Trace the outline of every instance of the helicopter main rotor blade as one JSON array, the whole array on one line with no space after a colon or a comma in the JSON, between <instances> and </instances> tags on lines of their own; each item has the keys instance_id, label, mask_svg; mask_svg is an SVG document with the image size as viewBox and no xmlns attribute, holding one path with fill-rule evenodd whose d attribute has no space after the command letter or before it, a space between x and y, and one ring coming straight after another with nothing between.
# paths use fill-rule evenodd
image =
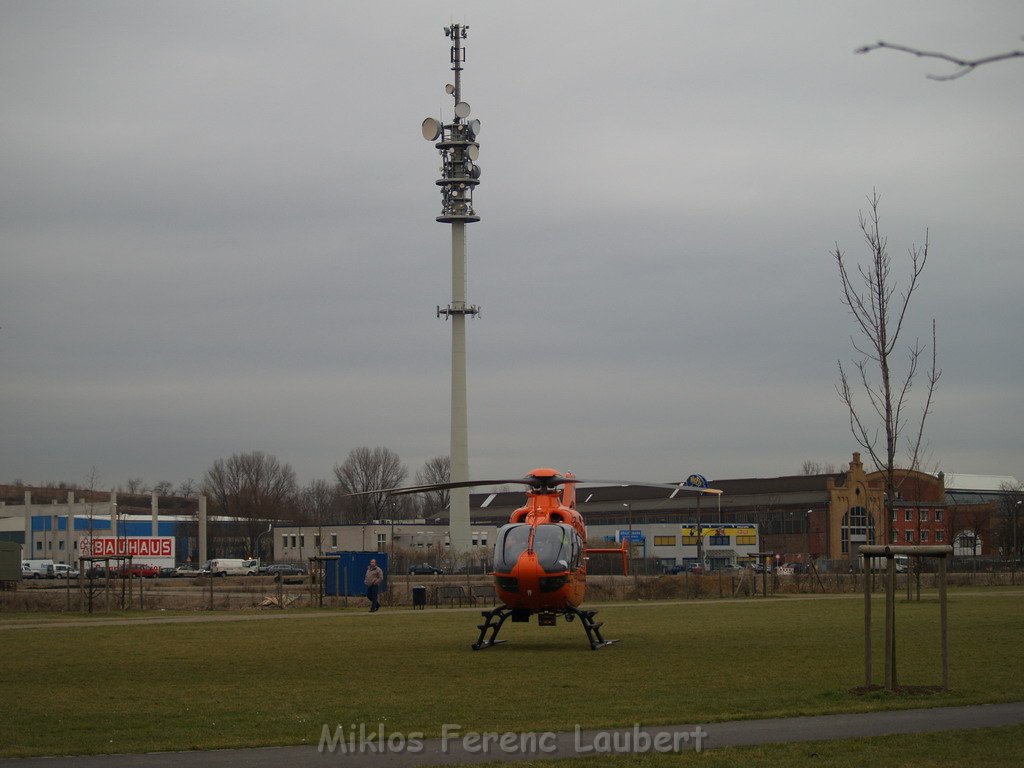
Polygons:
<instances>
[{"instance_id":1,"label":"helicopter main rotor blade","mask_svg":"<svg viewBox=\"0 0 1024 768\"><path fill-rule=\"evenodd\" d=\"M449 482L371 490L344 495L350 497L380 494L386 494L390 496L406 495L458 488L508 484L525 485L538 490L545 491L553 490L557 486L570 483L603 485L624 487L629 486L638 486L662 488L674 491L673 496L680 491L700 493L721 494L721 490L678 484L670 484L641 481L628 481L578 478L559 475L529 475L525 477L500 479Z\"/></svg>"},{"instance_id":2,"label":"helicopter main rotor blade","mask_svg":"<svg viewBox=\"0 0 1024 768\"><path fill-rule=\"evenodd\" d=\"M642 481L630 481L572 478L562 478L560 482L574 482L578 484L591 484L617 486L623 487L628 486L638 486L660 488L672 490L676 492L680 491L697 493L722 494L721 489L699 487L682 484L671 484Z\"/></svg>"},{"instance_id":3,"label":"helicopter main rotor blade","mask_svg":"<svg viewBox=\"0 0 1024 768\"><path fill-rule=\"evenodd\" d=\"M362 496L375 494L404 495L456 488L492 485L515 484L535 484L535 478L516 478L512 479L482 480L438 483L415 486L396 487L359 492L345 495L347 497Z\"/></svg>"}]
</instances>

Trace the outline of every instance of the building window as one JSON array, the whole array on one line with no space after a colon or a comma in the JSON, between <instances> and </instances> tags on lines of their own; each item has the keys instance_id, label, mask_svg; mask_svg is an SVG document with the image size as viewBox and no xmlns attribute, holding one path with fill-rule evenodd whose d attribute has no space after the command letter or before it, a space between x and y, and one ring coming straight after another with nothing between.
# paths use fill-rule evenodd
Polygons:
<instances>
[{"instance_id":1,"label":"building window","mask_svg":"<svg viewBox=\"0 0 1024 768\"><path fill-rule=\"evenodd\" d=\"M928 541L928 531L923 529L920 533L920 542L923 543Z\"/></svg>"},{"instance_id":2,"label":"building window","mask_svg":"<svg viewBox=\"0 0 1024 768\"><path fill-rule=\"evenodd\" d=\"M288 535L282 535L282 548L287 549L288 547Z\"/></svg>"},{"instance_id":3,"label":"building window","mask_svg":"<svg viewBox=\"0 0 1024 768\"><path fill-rule=\"evenodd\" d=\"M736 545L756 546L757 542L757 539L756 535L738 535L736 538Z\"/></svg>"},{"instance_id":4,"label":"building window","mask_svg":"<svg viewBox=\"0 0 1024 768\"><path fill-rule=\"evenodd\" d=\"M927 509L920 509L920 520L926 522L929 518L929 514Z\"/></svg>"},{"instance_id":5,"label":"building window","mask_svg":"<svg viewBox=\"0 0 1024 768\"><path fill-rule=\"evenodd\" d=\"M843 517L841 527L841 551L845 554L853 554L855 545L858 549L860 544L875 544L874 522L865 507L852 507Z\"/></svg>"},{"instance_id":6,"label":"building window","mask_svg":"<svg viewBox=\"0 0 1024 768\"><path fill-rule=\"evenodd\" d=\"M487 547L487 532L480 532L480 547Z\"/></svg>"},{"instance_id":7,"label":"building window","mask_svg":"<svg viewBox=\"0 0 1024 768\"><path fill-rule=\"evenodd\" d=\"M953 542L955 556L970 556L978 554L981 549L981 539L971 530L965 530L958 533Z\"/></svg>"},{"instance_id":8,"label":"building window","mask_svg":"<svg viewBox=\"0 0 1024 768\"><path fill-rule=\"evenodd\" d=\"M682 535L682 545L686 546L688 545L693 546L697 545L697 536L693 535Z\"/></svg>"},{"instance_id":9,"label":"building window","mask_svg":"<svg viewBox=\"0 0 1024 768\"><path fill-rule=\"evenodd\" d=\"M938 522L942 522L943 518L943 511L941 510L935 510L934 517L935 515L935 521Z\"/></svg>"},{"instance_id":10,"label":"building window","mask_svg":"<svg viewBox=\"0 0 1024 768\"><path fill-rule=\"evenodd\" d=\"M37 541L36 544L36 551L40 553L43 549L43 545L42 541Z\"/></svg>"},{"instance_id":11,"label":"building window","mask_svg":"<svg viewBox=\"0 0 1024 768\"><path fill-rule=\"evenodd\" d=\"M944 535L943 531L939 530L935 532L935 541L938 542L942 542L944 539Z\"/></svg>"},{"instance_id":12,"label":"building window","mask_svg":"<svg viewBox=\"0 0 1024 768\"><path fill-rule=\"evenodd\" d=\"M314 548L319 550L321 545L321 538L320 534L314 534Z\"/></svg>"},{"instance_id":13,"label":"building window","mask_svg":"<svg viewBox=\"0 0 1024 768\"><path fill-rule=\"evenodd\" d=\"M914 532L911 530L907 530L904 534L906 543L913 543L914 539Z\"/></svg>"},{"instance_id":14,"label":"building window","mask_svg":"<svg viewBox=\"0 0 1024 768\"><path fill-rule=\"evenodd\" d=\"M291 547L294 548L297 546L297 536L293 534L291 536Z\"/></svg>"},{"instance_id":15,"label":"building window","mask_svg":"<svg viewBox=\"0 0 1024 768\"><path fill-rule=\"evenodd\" d=\"M63 551L65 547L65 543L63 539L58 542L58 550Z\"/></svg>"},{"instance_id":16,"label":"building window","mask_svg":"<svg viewBox=\"0 0 1024 768\"><path fill-rule=\"evenodd\" d=\"M892 512L892 522L896 522L898 518L898 511L894 508Z\"/></svg>"},{"instance_id":17,"label":"building window","mask_svg":"<svg viewBox=\"0 0 1024 768\"><path fill-rule=\"evenodd\" d=\"M904 515L905 521L910 522L913 520L913 511L910 509L906 509Z\"/></svg>"},{"instance_id":18,"label":"building window","mask_svg":"<svg viewBox=\"0 0 1024 768\"><path fill-rule=\"evenodd\" d=\"M891 530L891 543L898 543L899 539L899 531L895 530Z\"/></svg>"},{"instance_id":19,"label":"building window","mask_svg":"<svg viewBox=\"0 0 1024 768\"><path fill-rule=\"evenodd\" d=\"M379 532L377 535L377 551L380 552L386 551L387 547L387 533L383 532Z\"/></svg>"},{"instance_id":20,"label":"building window","mask_svg":"<svg viewBox=\"0 0 1024 768\"><path fill-rule=\"evenodd\" d=\"M676 545L676 538L674 535L668 536L664 535L660 536L655 535L653 539L654 546L667 546L671 547Z\"/></svg>"},{"instance_id":21,"label":"building window","mask_svg":"<svg viewBox=\"0 0 1024 768\"><path fill-rule=\"evenodd\" d=\"M299 545L300 549L305 547L305 535L300 533L299 538Z\"/></svg>"},{"instance_id":22,"label":"building window","mask_svg":"<svg viewBox=\"0 0 1024 768\"><path fill-rule=\"evenodd\" d=\"M332 533L331 536L331 547L333 548L337 548L338 544L338 537L336 533Z\"/></svg>"},{"instance_id":23,"label":"building window","mask_svg":"<svg viewBox=\"0 0 1024 768\"><path fill-rule=\"evenodd\" d=\"M726 535L713 535L709 537L709 546L728 546L730 542L730 537Z\"/></svg>"},{"instance_id":24,"label":"building window","mask_svg":"<svg viewBox=\"0 0 1024 768\"><path fill-rule=\"evenodd\" d=\"M471 542L471 546L478 546L478 540L476 532L472 533Z\"/></svg>"}]
</instances>

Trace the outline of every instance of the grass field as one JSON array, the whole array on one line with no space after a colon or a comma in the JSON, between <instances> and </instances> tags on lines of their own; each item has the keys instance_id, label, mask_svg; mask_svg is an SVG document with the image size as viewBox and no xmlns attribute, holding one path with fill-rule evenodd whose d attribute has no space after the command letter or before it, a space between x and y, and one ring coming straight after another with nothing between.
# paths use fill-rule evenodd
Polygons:
<instances>
[{"instance_id":1,"label":"grass field","mask_svg":"<svg viewBox=\"0 0 1024 768\"><path fill-rule=\"evenodd\" d=\"M91 753L316 743L324 725L383 724L386 731L438 735L444 722L479 731L528 731L680 723L1018 700L1024 697L1024 599L1019 593L994 592L950 596L951 692L928 695L853 694L849 690L863 683L862 602L856 598L720 601L601 606L605 634L622 642L592 653L578 623L548 628L507 623L501 634L510 643L482 652L470 651L479 615L474 611L334 611L269 620L188 623L70 626L59 620L43 628L15 628L20 621L4 621L0 695L7 704L0 723L0 754L6 756ZM899 673L904 684L939 683L938 604L898 603ZM881 654L878 650L876 681L881 678Z\"/></svg>"}]
</instances>

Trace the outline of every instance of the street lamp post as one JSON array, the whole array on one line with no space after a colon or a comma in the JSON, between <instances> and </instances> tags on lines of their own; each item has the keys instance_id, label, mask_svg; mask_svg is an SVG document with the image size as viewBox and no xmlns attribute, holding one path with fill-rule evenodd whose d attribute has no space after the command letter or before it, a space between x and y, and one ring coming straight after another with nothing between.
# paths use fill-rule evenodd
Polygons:
<instances>
[{"instance_id":1,"label":"street lamp post","mask_svg":"<svg viewBox=\"0 0 1024 768\"><path fill-rule=\"evenodd\" d=\"M1020 507L1024 501L1018 499L1013 506L1012 552L1013 561L1012 566L1012 583L1016 585L1016 576L1018 564L1017 524L1018 520L1018 512Z\"/></svg>"},{"instance_id":2,"label":"street lamp post","mask_svg":"<svg viewBox=\"0 0 1024 768\"><path fill-rule=\"evenodd\" d=\"M260 539L272 531L272 524L268 524L267 530L262 532L257 535L255 543L255 550L254 554L255 558L260 559Z\"/></svg>"},{"instance_id":3,"label":"street lamp post","mask_svg":"<svg viewBox=\"0 0 1024 768\"><path fill-rule=\"evenodd\" d=\"M629 568L634 577L634 583L638 584L638 574L633 559L633 536L632 513L631 503L628 502L623 504L627 511L628 539L627 543L628 551L628 560Z\"/></svg>"}]
</instances>

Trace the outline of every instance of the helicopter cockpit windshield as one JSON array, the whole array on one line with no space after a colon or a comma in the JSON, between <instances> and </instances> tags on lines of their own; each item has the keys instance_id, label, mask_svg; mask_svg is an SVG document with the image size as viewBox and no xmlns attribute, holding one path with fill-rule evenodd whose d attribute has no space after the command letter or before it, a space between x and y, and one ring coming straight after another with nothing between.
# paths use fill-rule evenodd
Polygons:
<instances>
[{"instance_id":1,"label":"helicopter cockpit windshield","mask_svg":"<svg viewBox=\"0 0 1024 768\"><path fill-rule=\"evenodd\" d=\"M495 546L494 559L494 568L495 572L510 573L517 563L521 554L528 548L531 526L523 523L505 525L499 530Z\"/></svg>"},{"instance_id":2,"label":"helicopter cockpit windshield","mask_svg":"<svg viewBox=\"0 0 1024 768\"><path fill-rule=\"evenodd\" d=\"M535 527L533 546L538 558L538 562L545 572L558 572L576 568L582 548L579 536L571 526L563 524L546 524Z\"/></svg>"},{"instance_id":3,"label":"helicopter cockpit windshield","mask_svg":"<svg viewBox=\"0 0 1024 768\"><path fill-rule=\"evenodd\" d=\"M536 555L538 563L545 572L552 573L580 568L583 549L582 541L579 535L571 526L564 524L545 524L534 526L524 523L505 525L499 530L495 546L494 561L494 571L504 573L510 573L518 562L521 555L531 545L530 536L533 532L532 548Z\"/></svg>"}]
</instances>

